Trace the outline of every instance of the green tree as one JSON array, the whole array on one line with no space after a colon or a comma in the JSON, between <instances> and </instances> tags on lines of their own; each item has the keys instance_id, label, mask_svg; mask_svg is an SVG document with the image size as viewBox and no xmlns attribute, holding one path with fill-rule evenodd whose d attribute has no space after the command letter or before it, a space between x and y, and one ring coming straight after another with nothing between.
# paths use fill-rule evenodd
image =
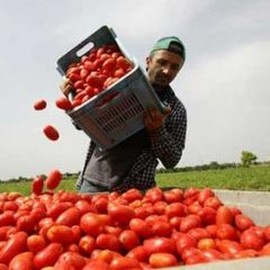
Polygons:
<instances>
[{"instance_id":1,"label":"green tree","mask_svg":"<svg viewBox=\"0 0 270 270\"><path fill-rule=\"evenodd\" d=\"M241 165L244 167L249 167L250 165L255 163L257 159L257 156L251 152L247 151L242 151L241 154Z\"/></svg>"}]
</instances>

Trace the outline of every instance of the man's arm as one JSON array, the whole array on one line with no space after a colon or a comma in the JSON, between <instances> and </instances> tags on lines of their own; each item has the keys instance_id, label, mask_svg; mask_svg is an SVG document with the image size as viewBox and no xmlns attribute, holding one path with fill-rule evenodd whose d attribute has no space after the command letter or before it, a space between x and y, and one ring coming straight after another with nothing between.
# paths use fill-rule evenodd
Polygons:
<instances>
[{"instance_id":1,"label":"man's arm","mask_svg":"<svg viewBox=\"0 0 270 270\"><path fill-rule=\"evenodd\" d=\"M175 167L181 158L183 150L185 146L186 133L187 125L187 116L185 108L181 103L177 103L175 107L170 114L166 120L157 128L149 130L149 134L153 152L166 168L171 168Z\"/></svg>"}]
</instances>

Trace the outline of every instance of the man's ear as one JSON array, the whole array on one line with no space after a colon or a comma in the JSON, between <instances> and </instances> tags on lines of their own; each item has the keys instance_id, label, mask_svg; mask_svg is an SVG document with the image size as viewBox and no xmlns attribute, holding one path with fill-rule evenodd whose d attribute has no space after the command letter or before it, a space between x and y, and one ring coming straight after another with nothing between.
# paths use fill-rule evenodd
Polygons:
<instances>
[{"instance_id":1,"label":"man's ear","mask_svg":"<svg viewBox=\"0 0 270 270\"><path fill-rule=\"evenodd\" d=\"M150 56L146 57L146 72L148 70L149 66L149 64L151 60Z\"/></svg>"}]
</instances>

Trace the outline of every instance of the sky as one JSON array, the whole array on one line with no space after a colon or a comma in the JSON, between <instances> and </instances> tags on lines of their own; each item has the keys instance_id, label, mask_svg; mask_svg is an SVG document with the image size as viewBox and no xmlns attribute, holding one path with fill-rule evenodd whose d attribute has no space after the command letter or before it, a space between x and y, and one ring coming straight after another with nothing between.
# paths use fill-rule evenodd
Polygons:
<instances>
[{"instance_id":1,"label":"sky","mask_svg":"<svg viewBox=\"0 0 270 270\"><path fill-rule=\"evenodd\" d=\"M128 53L144 68L147 54L157 39L164 36L174 35L179 37L186 46L187 57L184 67L171 85L179 98L186 106L188 117L188 126L186 144L179 167L207 164L214 161L221 163L240 162L241 151L250 151L256 155L259 161L270 161L270 93L269 89L270 81L270 0L228 0L224 1L208 0L116 0L112 1L74 0L11 0L1 2L0 17L0 31L1 35L0 50L1 87L0 126L0 180L22 177L33 177L40 174L46 174L56 167L63 172L79 172L82 168L89 140L85 133L74 128L68 115L56 108L55 100L62 95L59 86L62 79L56 68L56 60L102 26L107 25L113 28L119 40ZM60 139L53 142L47 139L42 131L46 124L53 124L60 131ZM37 112L33 108L33 102L44 98L48 104L46 110Z\"/></svg>"}]
</instances>

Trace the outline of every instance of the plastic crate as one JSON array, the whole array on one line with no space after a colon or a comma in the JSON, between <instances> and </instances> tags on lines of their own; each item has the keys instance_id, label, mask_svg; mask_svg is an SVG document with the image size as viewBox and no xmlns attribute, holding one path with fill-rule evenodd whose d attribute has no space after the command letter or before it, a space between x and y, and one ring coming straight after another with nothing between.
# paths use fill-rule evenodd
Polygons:
<instances>
[{"instance_id":1,"label":"plastic crate","mask_svg":"<svg viewBox=\"0 0 270 270\"><path fill-rule=\"evenodd\" d=\"M88 45L93 44L93 48L99 48L106 44L116 44L120 50L134 65L132 70L108 88L73 110L66 112L77 125L101 148L109 149L115 146L132 135L143 128L143 115L146 108L154 107L162 111L164 107L162 103L157 96L154 90L148 81L141 67L137 64L135 60L130 58L117 38L113 30L107 26L103 26L98 30L75 47L63 56L57 62L57 70L64 76L69 64L80 61L83 55L89 53L90 49L82 55L78 56L78 52Z\"/></svg>"}]
</instances>

